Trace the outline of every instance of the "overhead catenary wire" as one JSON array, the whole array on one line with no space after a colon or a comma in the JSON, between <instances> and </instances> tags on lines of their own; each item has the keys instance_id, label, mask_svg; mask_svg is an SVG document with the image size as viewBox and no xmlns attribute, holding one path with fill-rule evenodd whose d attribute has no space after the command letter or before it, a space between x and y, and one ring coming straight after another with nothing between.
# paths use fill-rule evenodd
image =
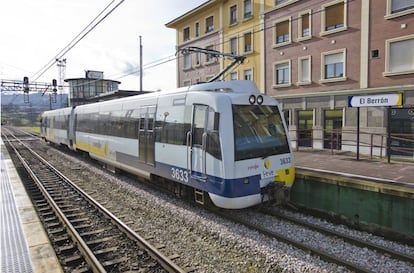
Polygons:
<instances>
[{"instance_id":1,"label":"overhead catenary wire","mask_svg":"<svg viewBox=\"0 0 414 273\"><path fill-rule=\"evenodd\" d=\"M146 64L141 68L137 67L125 72L115 78L118 79L123 78L140 72L140 69L148 69L153 68L166 63L183 58L179 55L175 56L171 56L165 57L158 60L151 61L151 62ZM233 37L242 38L244 34L249 30L254 29L250 32L253 35L275 28L275 23L265 27L264 23L258 23L258 24L247 26L246 27L228 35L228 37L233 38ZM217 46L224 45L230 42L230 38L222 41L219 37L217 40L209 41L208 44L198 44L199 47L208 46L212 44ZM318 6L327 1L325 0L321 0L317 2L312 2L308 5L303 8L304 10L308 10L313 7ZM319 14L325 11L322 7L318 9L314 10L309 13L311 15ZM302 18L299 16L294 16L290 22L298 21ZM355 0L348 0L347 3L355 2ZM286 14L282 17L289 17ZM179 45L176 46L179 47Z\"/></svg>"},{"instance_id":2,"label":"overhead catenary wire","mask_svg":"<svg viewBox=\"0 0 414 273\"><path fill-rule=\"evenodd\" d=\"M105 19L117 8L125 1L121 0L117 4L102 17L101 17L104 12L110 8L116 0L112 0L86 27L78 34L58 53L47 63L37 72L31 77L35 80L39 79L42 75L54 65L57 60L61 58L90 33L94 29Z\"/></svg>"},{"instance_id":3,"label":"overhead catenary wire","mask_svg":"<svg viewBox=\"0 0 414 273\"><path fill-rule=\"evenodd\" d=\"M119 79L124 78L131 75L138 74L141 70L145 70L153 68L178 59L178 60L183 57L176 53L165 57L155 60L149 62L145 64L141 67L137 66L127 71L122 72L111 75L114 79ZM254 35L277 27L273 24L265 27L264 23L260 23L254 25L246 26L246 28L240 29L236 32L228 36L242 38L244 33L249 30L254 29L250 34ZM210 41L206 44L204 46L208 46L212 44L212 43L218 46L227 44L231 41L228 39L223 41L218 38L216 39L218 40ZM327 1L325 0L310 3L308 6L304 7L305 10L317 6ZM310 11L310 15L313 15L324 12L323 8ZM294 16L291 20L291 22L300 20L300 16L298 17ZM354 0L348 0L348 4L356 1ZM285 13L284 17L289 17ZM201 47L204 45L199 45L197 46ZM226 75L229 73L227 71Z\"/></svg>"}]
</instances>

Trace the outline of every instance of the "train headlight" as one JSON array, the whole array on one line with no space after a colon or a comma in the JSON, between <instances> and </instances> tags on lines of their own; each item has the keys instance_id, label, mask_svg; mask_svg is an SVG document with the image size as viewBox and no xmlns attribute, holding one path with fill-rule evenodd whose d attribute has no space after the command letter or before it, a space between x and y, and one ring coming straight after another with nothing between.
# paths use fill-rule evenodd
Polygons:
<instances>
[{"instance_id":1,"label":"train headlight","mask_svg":"<svg viewBox=\"0 0 414 273\"><path fill-rule=\"evenodd\" d=\"M256 97L253 95L252 94L249 98L249 100L250 104L254 104L256 101Z\"/></svg>"},{"instance_id":2,"label":"train headlight","mask_svg":"<svg viewBox=\"0 0 414 273\"><path fill-rule=\"evenodd\" d=\"M263 96L261 95L260 94L257 98L257 102L260 106L263 102Z\"/></svg>"}]
</instances>

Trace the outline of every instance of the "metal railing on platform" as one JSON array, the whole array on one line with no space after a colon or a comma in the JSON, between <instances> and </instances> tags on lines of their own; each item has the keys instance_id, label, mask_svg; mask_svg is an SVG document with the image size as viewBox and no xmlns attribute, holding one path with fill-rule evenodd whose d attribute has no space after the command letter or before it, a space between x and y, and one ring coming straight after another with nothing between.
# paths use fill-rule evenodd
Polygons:
<instances>
[{"instance_id":1,"label":"metal railing on platform","mask_svg":"<svg viewBox=\"0 0 414 273\"><path fill-rule=\"evenodd\" d=\"M357 130L339 129L331 129L327 130L323 129L311 129L309 130L297 130L291 131L291 135L296 136L290 140L296 144L296 151L307 149L320 149L329 150L332 154L345 151L356 152L358 146L362 154L372 159L376 157L382 158L387 156L387 133L377 133L364 131L360 131L359 140L359 145L357 141ZM390 155L396 157L414 161L414 134L398 134L392 133L390 141Z\"/></svg>"}]
</instances>

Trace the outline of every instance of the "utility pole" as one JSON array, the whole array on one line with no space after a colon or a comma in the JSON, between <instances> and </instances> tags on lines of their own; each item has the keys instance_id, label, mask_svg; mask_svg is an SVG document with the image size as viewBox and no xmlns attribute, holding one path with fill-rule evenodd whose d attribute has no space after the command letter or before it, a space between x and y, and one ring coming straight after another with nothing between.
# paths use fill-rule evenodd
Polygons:
<instances>
[{"instance_id":1,"label":"utility pole","mask_svg":"<svg viewBox=\"0 0 414 273\"><path fill-rule=\"evenodd\" d=\"M142 58L143 54L142 53L143 49L142 44L142 36L139 36L140 48L140 63L139 68L140 74L139 78L140 76L140 90L142 93L143 89L143 62Z\"/></svg>"}]
</instances>

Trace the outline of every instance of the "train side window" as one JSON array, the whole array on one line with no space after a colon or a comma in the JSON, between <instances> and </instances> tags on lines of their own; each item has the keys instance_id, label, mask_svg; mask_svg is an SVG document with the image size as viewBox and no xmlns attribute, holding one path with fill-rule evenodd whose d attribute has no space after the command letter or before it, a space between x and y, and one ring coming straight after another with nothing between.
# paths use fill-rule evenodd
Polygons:
<instances>
[{"instance_id":1,"label":"train side window","mask_svg":"<svg viewBox=\"0 0 414 273\"><path fill-rule=\"evenodd\" d=\"M205 133L206 120L207 116L206 114L207 106L201 105L196 105L194 109L193 126L193 145L200 146L202 145L202 138L204 131Z\"/></svg>"},{"instance_id":2,"label":"train side window","mask_svg":"<svg viewBox=\"0 0 414 273\"><path fill-rule=\"evenodd\" d=\"M219 122L220 114L217 112L215 112L210 109L208 115L207 135L208 133L206 151L214 157L218 159L222 159L221 150L220 138L219 133Z\"/></svg>"}]
</instances>

